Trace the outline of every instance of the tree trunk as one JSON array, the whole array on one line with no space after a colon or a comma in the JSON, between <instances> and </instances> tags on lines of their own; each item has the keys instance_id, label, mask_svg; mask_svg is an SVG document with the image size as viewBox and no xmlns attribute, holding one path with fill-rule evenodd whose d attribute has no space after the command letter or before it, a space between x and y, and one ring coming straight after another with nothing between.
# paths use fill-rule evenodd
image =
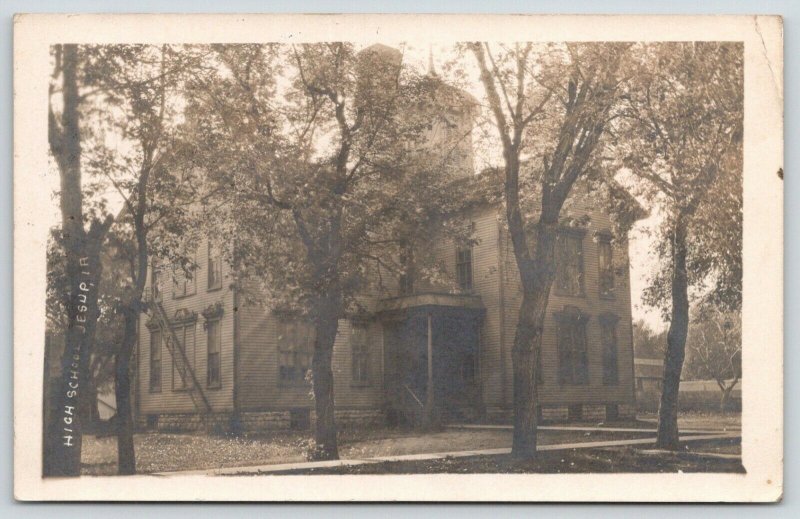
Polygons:
<instances>
[{"instance_id":1,"label":"tree trunk","mask_svg":"<svg viewBox=\"0 0 800 519\"><path fill-rule=\"evenodd\" d=\"M56 61L61 70L63 103L61 117L56 116L51 105L48 110L48 141L60 175L60 187L61 231L63 235L66 260L66 276L69 292L66 307L68 325L65 334L65 346L61 361L61 374L57 383L55 401L51 402L50 424L46 424L45 450L43 457L43 472L45 476L79 476L82 441L82 426L80 412L87 396L86 387L89 379L90 351L99 315L97 291L102 272L99 252L106 232L112 220L107 218L105 222L93 221L87 234L85 229L82 202L80 114L79 107L81 101L78 86L79 53L77 44L56 46Z\"/></svg>"},{"instance_id":2,"label":"tree trunk","mask_svg":"<svg viewBox=\"0 0 800 519\"><path fill-rule=\"evenodd\" d=\"M536 247L533 262L519 262L523 289L523 297L519 312L512 353L514 398L514 429L512 447L512 455L519 458L532 458L536 456L537 442L537 426L538 382L536 376L545 318L553 277L556 224L540 222L536 238Z\"/></svg>"},{"instance_id":3,"label":"tree trunk","mask_svg":"<svg viewBox=\"0 0 800 519\"><path fill-rule=\"evenodd\" d=\"M723 388L722 393L720 404L720 412L724 415L727 411L728 405L730 400L730 396L735 385L735 382L728 386Z\"/></svg>"},{"instance_id":4,"label":"tree trunk","mask_svg":"<svg viewBox=\"0 0 800 519\"><path fill-rule=\"evenodd\" d=\"M101 274L101 267L98 252L85 252L86 248L82 246L76 251L68 252L68 276L71 292L67 309L70 324L65 333L65 347L61 362L61 372L57 383L58 387L55 400L52 404L51 420L47 427L46 446L43 459L44 476L79 476L82 444L83 423L81 419L81 409L85 409L91 393L88 389L89 381L90 347L95 333L99 310L97 304L97 287Z\"/></svg>"},{"instance_id":5,"label":"tree trunk","mask_svg":"<svg viewBox=\"0 0 800 519\"><path fill-rule=\"evenodd\" d=\"M115 357L115 394L117 411L116 416L116 421L118 457L118 474L123 475L136 474L133 432L133 421L131 399L131 383L130 362L136 339L137 312L128 309L125 313L125 327L123 341Z\"/></svg>"},{"instance_id":6,"label":"tree trunk","mask_svg":"<svg viewBox=\"0 0 800 519\"><path fill-rule=\"evenodd\" d=\"M59 167L61 184L60 189L60 201L66 262L66 273L69 290L67 305L68 324L65 333L65 345L61 361L61 372L51 409L51 421L47 426L43 469L45 476L78 476L80 472L81 437L80 422L78 415L80 386L87 379L81 369L84 357L88 356L88 345L86 341L87 311L78 313L78 307L85 303L77 301L80 294L86 300L87 292L80 289L82 265L86 261L84 252L85 238L83 222L80 169L79 95L77 83L78 51L74 44L56 48L60 51L61 63L63 104L60 128L56 117L50 107L48 134L51 149Z\"/></svg>"},{"instance_id":7,"label":"tree trunk","mask_svg":"<svg viewBox=\"0 0 800 519\"><path fill-rule=\"evenodd\" d=\"M668 332L663 375L663 385L660 403L656 446L663 449L677 450L679 441L678 423L679 387L684 358L689 319L688 278L686 265L687 253L687 232L686 223L680 215L676 221L673 237L673 252L672 307L670 327Z\"/></svg>"},{"instance_id":8,"label":"tree trunk","mask_svg":"<svg viewBox=\"0 0 800 519\"><path fill-rule=\"evenodd\" d=\"M537 417L536 413L537 391L534 366L537 361L534 354L537 350L535 344L541 341L541 333L537 333L537 328L534 317L535 294L525 294L520 308L512 352L513 386L513 405L514 409L512 455L518 458L532 458L536 456L537 442Z\"/></svg>"},{"instance_id":9,"label":"tree trunk","mask_svg":"<svg viewBox=\"0 0 800 519\"><path fill-rule=\"evenodd\" d=\"M339 308L337 298L327 298L319 304L316 312L314 349L312 362L313 384L316 418L314 429L315 448L308 458L315 460L334 460L339 458L337 442L337 433L335 421L334 392L334 384L332 366L333 347L338 330L338 318Z\"/></svg>"},{"instance_id":10,"label":"tree trunk","mask_svg":"<svg viewBox=\"0 0 800 519\"><path fill-rule=\"evenodd\" d=\"M93 373L90 365L88 372L85 397L81 402L80 418L85 432L91 432L96 430L99 421L97 404L98 396L98 392L93 379ZM89 346L90 356L93 348L93 344Z\"/></svg>"}]
</instances>

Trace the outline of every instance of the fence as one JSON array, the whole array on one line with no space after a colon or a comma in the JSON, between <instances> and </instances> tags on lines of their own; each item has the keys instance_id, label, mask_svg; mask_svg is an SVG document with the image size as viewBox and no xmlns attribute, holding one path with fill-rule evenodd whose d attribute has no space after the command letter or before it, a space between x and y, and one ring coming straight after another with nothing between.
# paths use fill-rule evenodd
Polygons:
<instances>
[{"instance_id":1,"label":"fence","mask_svg":"<svg viewBox=\"0 0 800 519\"><path fill-rule=\"evenodd\" d=\"M692 381L682 381L680 385L679 400L679 411L684 412L717 412L721 410L722 391L714 380L694 380ZM645 384L641 388L637 386L636 397L638 410L644 412L657 412L661 395L660 384L653 383ZM739 381L732 391L725 407L725 412L740 412L742 403L741 382Z\"/></svg>"}]
</instances>

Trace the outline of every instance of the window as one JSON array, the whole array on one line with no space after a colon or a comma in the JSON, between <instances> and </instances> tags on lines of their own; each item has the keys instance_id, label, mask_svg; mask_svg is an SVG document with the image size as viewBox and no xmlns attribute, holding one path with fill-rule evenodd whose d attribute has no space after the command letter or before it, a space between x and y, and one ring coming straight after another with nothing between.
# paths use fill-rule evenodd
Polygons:
<instances>
[{"instance_id":1,"label":"window","mask_svg":"<svg viewBox=\"0 0 800 519\"><path fill-rule=\"evenodd\" d=\"M222 288L222 257L220 249L214 246L209 241L208 250L208 291Z\"/></svg>"},{"instance_id":2,"label":"window","mask_svg":"<svg viewBox=\"0 0 800 519\"><path fill-rule=\"evenodd\" d=\"M580 385L588 383L588 366L586 336L586 322L589 318L574 307L566 307L564 311L556 314L557 328L557 347L559 355L559 383Z\"/></svg>"},{"instance_id":3,"label":"window","mask_svg":"<svg viewBox=\"0 0 800 519\"><path fill-rule=\"evenodd\" d=\"M472 251L471 246L467 248L461 248L457 250L456 263L457 282L461 290L468 291L473 288L472 263Z\"/></svg>"},{"instance_id":4,"label":"window","mask_svg":"<svg viewBox=\"0 0 800 519\"><path fill-rule=\"evenodd\" d=\"M571 231L566 231L558 234L556 241L556 277L555 282L556 292L560 295L580 296L584 294L584 282L582 240L582 233Z\"/></svg>"},{"instance_id":5,"label":"window","mask_svg":"<svg viewBox=\"0 0 800 519\"><path fill-rule=\"evenodd\" d=\"M161 331L157 329L150 330L150 377L149 384L150 392L160 392L162 385L162 340Z\"/></svg>"},{"instance_id":6,"label":"window","mask_svg":"<svg viewBox=\"0 0 800 519\"><path fill-rule=\"evenodd\" d=\"M195 341L195 324L191 323L184 326L180 326L174 329L180 344L175 346L173 356L173 377L172 386L173 390L186 390L192 385L192 367L194 363ZM182 347L185 354L186 362L178 349Z\"/></svg>"},{"instance_id":7,"label":"window","mask_svg":"<svg viewBox=\"0 0 800 519\"><path fill-rule=\"evenodd\" d=\"M152 269L151 284L151 293L153 301L158 302L162 302L161 287L162 277L162 273L161 269L154 265L150 268Z\"/></svg>"},{"instance_id":8,"label":"window","mask_svg":"<svg viewBox=\"0 0 800 519\"><path fill-rule=\"evenodd\" d=\"M362 384L367 383L369 379L368 372L368 338L367 327L363 324L359 324L353 323L351 331L352 367L352 382Z\"/></svg>"},{"instance_id":9,"label":"window","mask_svg":"<svg viewBox=\"0 0 800 519\"><path fill-rule=\"evenodd\" d=\"M614 285L615 283L613 265L613 253L611 240L611 236L601 236L598 243L598 261L599 289L601 297L613 297L614 293Z\"/></svg>"},{"instance_id":10,"label":"window","mask_svg":"<svg viewBox=\"0 0 800 519\"><path fill-rule=\"evenodd\" d=\"M314 334L313 327L306 322L293 320L283 320L278 322L278 335L277 339L279 358L279 384L303 384L310 368L313 349Z\"/></svg>"},{"instance_id":11,"label":"window","mask_svg":"<svg viewBox=\"0 0 800 519\"><path fill-rule=\"evenodd\" d=\"M196 270L191 271L196 263L190 261L190 266L186 268L190 270L188 273L179 267L175 268L173 274L174 278L173 297L185 297L196 293Z\"/></svg>"},{"instance_id":12,"label":"window","mask_svg":"<svg viewBox=\"0 0 800 519\"><path fill-rule=\"evenodd\" d=\"M207 321L207 384L209 388L219 388L221 385L220 368L221 327L220 319Z\"/></svg>"},{"instance_id":13,"label":"window","mask_svg":"<svg viewBox=\"0 0 800 519\"><path fill-rule=\"evenodd\" d=\"M618 383L617 337L616 328L618 317L612 314L603 314L600 318L603 369L603 385L614 385Z\"/></svg>"},{"instance_id":14,"label":"window","mask_svg":"<svg viewBox=\"0 0 800 519\"><path fill-rule=\"evenodd\" d=\"M408 270L400 275L399 282L399 290L401 295L409 295L413 293L413 274Z\"/></svg>"}]
</instances>

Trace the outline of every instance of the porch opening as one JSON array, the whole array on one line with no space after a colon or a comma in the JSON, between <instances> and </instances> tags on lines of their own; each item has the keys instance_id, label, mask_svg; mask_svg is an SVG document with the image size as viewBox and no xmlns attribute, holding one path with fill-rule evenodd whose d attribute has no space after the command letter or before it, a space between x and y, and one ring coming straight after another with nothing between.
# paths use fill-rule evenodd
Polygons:
<instances>
[{"instance_id":1,"label":"porch opening","mask_svg":"<svg viewBox=\"0 0 800 519\"><path fill-rule=\"evenodd\" d=\"M423 294L390 300L381 315L384 327L385 378L388 416L391 422L415 426L427 426L442 422L459 422L477 420L483 413L480 382L480 327L484 311L479 298L474 296Z\"/></svg>"}]
</instances>

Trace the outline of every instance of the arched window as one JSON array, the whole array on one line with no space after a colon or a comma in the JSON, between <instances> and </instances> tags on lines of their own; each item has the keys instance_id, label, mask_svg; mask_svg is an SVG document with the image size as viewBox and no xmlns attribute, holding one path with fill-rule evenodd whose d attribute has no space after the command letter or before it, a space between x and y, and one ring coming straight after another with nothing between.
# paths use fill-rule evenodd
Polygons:
<instances>
[{"instance_id":1,"label":"arched window","mask_svg":"<svg viewBox=\"0 0 800 519\"><path fill-rule=\"evenodd\" d=\"M554 282L555 291L558 295L573 296L584 296L583 240L583 232L576 230L560 230L556 238L555 250L556 274Z\"/></svg>"},{"instance_id":2,"label":"arched window","mask_svg":"<svg viewBox=\"0 0 800 519\"><path fill-rule=\"evenodd\" d=\"M559 384L579 385L588 384L588 362L586 332L586 324L589 319L588 315L581 312L578 308L569 305L564 307L563 311L554 313L557 326L557 346L559 358Z\"/></svg>"},{"instance_id":3,"label":"arched window","mask_svg":"<svg viewBox=\"0 0 800 519\"><path fill-rule=\"evenodd\" d=\"M600 297L605 298L614 298L615 277L613 263L613 257L612 238L610 234L600 234L598 237L598 280Z\"/></svg>"},{"instance_id":4,"label":"arched window","mask_svg":"<svg viewBox=\"0 0 800 519\"><path fill-rule=\"evenodd\" d=\"M609 313L604 313L599 316L601 335L603 370L603 385L615 385L619 383L618 370L617 324L620 318L617 315Z\"/></svg>"},{"instance_id":5,"label":"arched window","mask_svg":"<svg viewBox=\"0 0 800 519\"><path fill-rule=\"evenodd\" d=\"M307 374L311 368L314 338L314 327L309 323L301 320L288 318L282 318L277 323L278 329L277 340L279 360L279 384L285 385L305 384Z\"/></svg>"}]
</instances>

